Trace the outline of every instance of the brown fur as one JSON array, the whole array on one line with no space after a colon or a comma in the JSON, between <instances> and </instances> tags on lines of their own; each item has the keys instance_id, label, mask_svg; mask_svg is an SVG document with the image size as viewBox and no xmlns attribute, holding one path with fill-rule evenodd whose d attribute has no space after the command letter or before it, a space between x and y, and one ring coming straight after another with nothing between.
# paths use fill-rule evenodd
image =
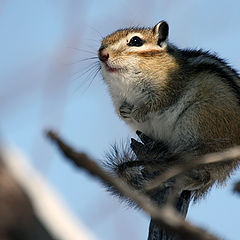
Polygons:
<instances>
[{"instance_id":1,"label":"brown fur","mask_svg":"<svg viewBox=\"0 0 240 240\"><path fill-rule=\"evenodd\" d=\"M153 43L153 45L156 41L156 39L154 35L150 29L142 28L143 29L139 28L139 29L134 28L130 29L119 30L106 37L102 42L102 45L106 45L107 46L112 45L121 39L125 37L130 33L141 33L143 36L144 34L144 39L146 42Z\"/></svg>"},{"instance_id":2,"label":"brown fur","mask_svg":"<svg viewBox=\"0 0 240 240\"><path fill-rule=\"evenodd\" d=\"M207 153L221 151L226 148L236 145L240 145L240 107L239 100L233 90L216 71L212 73L212 66L204 68L198 73L193 72L200 66L191 65L191 61L196 60L189 55L192 60L184 59L169 52L167 48L156 48L158 30L157 25L152 29L138 29L132 28L118 31L108 36L103 40L102 45L106 48L102 50L107 52L111 61L121 63L128 59L133 59L134 67L139 73L136 87L142 86L146 86L146 93L140 101L134 105L130 118L139 122L144 122L149 113L159 112L173 105L187 92L196 92L188 107L179 116L179 120L176 124L181 121L185 128L187 128L189 135L193 135L199 141L201 146L197 149L197 156ZM189 186L196 187L195 196L198 197L204 194L216 182L223 183L229 177L232 170L238 166L238 160L229 162L209 164L197 169L199 175L198 181L195 173L195 181L193 176L189 177L194 171L186 175L185 186ZM127 43L116 49L110 47L121 39L125 38L130 33L142 33L145 46L153 46L142 50L129 50ZM226 73L230 72L229 68L219 60L218 64L227 69ZM210 58L205 62L218 61L217 58L202 55ZM231 78L240 82L238 76L230 75ZM180 51L175 48L175 52Z\"/></svg>"}]
</instances>

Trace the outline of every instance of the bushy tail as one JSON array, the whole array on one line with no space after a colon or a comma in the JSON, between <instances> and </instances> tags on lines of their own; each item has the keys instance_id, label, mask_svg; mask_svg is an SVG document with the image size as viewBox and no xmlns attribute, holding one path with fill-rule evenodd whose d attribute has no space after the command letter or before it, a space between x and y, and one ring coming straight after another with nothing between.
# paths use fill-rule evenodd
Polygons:
<instances>
[{"instance_id":1,"label":"bushy tail","mask_svg":"<svg viewBox=\"0 0 240 240\"><path fill-rule=\"evenodd\" d=\"M107 159L104 165L105 168L109 173L118 177L127 183L135 189L147 194L152 198L152 194L144 192L144 185L166 170L172 164L176 164L176 162L181 161L181 154L178 154L176 150L174 153L171 152L166 144L160 141L154 141L142 133L137 130L137 133L142 142L142 143L135 140L136 139L131 139L131 143L130 148L127 144L118 145L114 145L111 151L107 153L106 159ZM116 195L121 197L117 191L111 186L107 186L109 191ZM172 180L169 180L170 185Z\"/></svg>"}]
</instances>

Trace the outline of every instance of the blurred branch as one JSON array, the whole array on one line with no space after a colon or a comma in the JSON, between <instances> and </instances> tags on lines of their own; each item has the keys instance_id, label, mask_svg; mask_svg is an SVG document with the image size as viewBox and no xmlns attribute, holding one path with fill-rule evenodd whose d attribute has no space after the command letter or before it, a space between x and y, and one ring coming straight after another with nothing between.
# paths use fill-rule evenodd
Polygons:
<instances>
[{"instance_id":1,"label":"blurred branch","mask_svg":"<svg viewBox=\"0 0 240 240\"><path fill-rule=\"evenodd\" d=\"M151 190L158 187L162 183L173 177L174 177L183 173L190 170L203 164L207 164L234 160L240 157L240 146L236 146L228 149L221 152L214 153L210 153L203 156L194 160L188 161L186 162L189 164L181 164L176 166L176 165L170 168L159 176L149 183L146 184L145 189L147 191ZM185 159L185 163L186 161L186 160L191 158L191 156L186 156Z\"/></svg>"},{"instance_id":2,"label":"blurred branch","mask_svg":"<svg viewBox=\"0 0 240 240\"><path fill-rule=\"evenodd\" d=\"M13 240L17 239L22 240L33 240L31 239L40 240L58 240L48 230L41 221L36 215L31 201L31 197L25 192L23 187L16 181L5 165L1 155L0 158L0 214L1 218L0 223L0 239L9 240Z\"/></svg>"},{"instance_id":3,"label":"blurred branch","mask_svg":"<svg viewBox=\"0 0 240 240\"><path fill-rule=\"evenodd\" d=\"M13 147L0 146L0 239L4 240L80 240L78 239L86 240L95 239L89 231L78 221L73 217L59 197L51 188L41 175L31 167L23 154L15 148Z\"/></svg>"},{"instance_id":4,"label":"blurred branch","mask_svg":"<svg viewBox=\"0 0 240 240\"><path fill-rule=\"evenodd\" d=\"M135 190L120 179L116 177L112 177L100 168L98 164L91 159L85 154L80 152L76 152L74 149L69 146L60 138L53 132L49 131L47 134L50 139L57 145L65 156L77 167L82 169L86 171L93 176L98 178L102 181L114 187L121 194L132 200L134 202L147 213L149 214L157 226L162 227L166 227L169 231L174 232L179 235L182 239L188 240L192 239L197 240L217 240L217 238L204 230L200 228L194 226L184 220L177 212L172 206L166 205L160 208L149 198L145 195Z\"/></svg>"}]
</instances>

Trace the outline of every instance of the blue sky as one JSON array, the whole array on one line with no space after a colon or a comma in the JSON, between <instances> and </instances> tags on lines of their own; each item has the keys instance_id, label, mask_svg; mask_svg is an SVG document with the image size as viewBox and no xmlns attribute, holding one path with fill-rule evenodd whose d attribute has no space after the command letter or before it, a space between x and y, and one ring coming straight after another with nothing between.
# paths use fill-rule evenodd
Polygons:
<instances>
[{"instance_id":1,"label":"blue sky","mask_svg":"<svg viewBox=\"0 0 240 240\"><path fill-rule=\"evenodd\" d=\"M170 40L180 47L186 47L210 49L229 61L234 68L240 69L239 53L240 49L239 13L240 5L239 1L198 0L164 1L129 1L125 0L117 1L73 1L40 0L36 1L25 0L17 1L0 1L0 112L1 116L0 127L2 142L15 145L25 153L34 167L38 169L57 190L74 213L100 240L127 239L129 235L134 239L146 239L149 218L144 213L130 209L108 194L100 184L82 172L76 170L64 160L55 147L48 142L44 135L44 130L51 127L55 129L70 143L76 147L88 153L98 161L104 160L104 155L112 143L131 138L134 134L116 115L109 95L100 75L92 81L91 72L82 75L95 61L77 62L84 58L95 56L101 40L101 35L105 36L119 28L132 25L153 26L160 20L167 20L170 26ZM238 240L240 231L237 225L239 220L239 197L231 193L232 185L238 178L239 170L224 189L214 189L207 198L194 205L190 209L188 218L195 223L205 227L212 232L231 240Z\"/></svg>"}]
</instances>

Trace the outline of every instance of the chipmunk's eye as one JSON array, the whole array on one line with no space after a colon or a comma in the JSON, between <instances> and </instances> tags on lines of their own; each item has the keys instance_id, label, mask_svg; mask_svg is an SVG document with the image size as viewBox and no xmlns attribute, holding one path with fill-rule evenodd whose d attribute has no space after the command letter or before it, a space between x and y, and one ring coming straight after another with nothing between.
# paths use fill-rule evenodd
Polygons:
<instances>
[{"instance_id":1,"label":"chipmunk's eye","mask_svg":"<svg viewBox=\"0 0 240 240\"><path fill-rule=\"evenodd\" d=\"M138 47L142 46L144 42L140 37L136 36L135 36L131 38L129 43L126 45L130 46L134 46Z\"/></svg>"}]
</instances>

